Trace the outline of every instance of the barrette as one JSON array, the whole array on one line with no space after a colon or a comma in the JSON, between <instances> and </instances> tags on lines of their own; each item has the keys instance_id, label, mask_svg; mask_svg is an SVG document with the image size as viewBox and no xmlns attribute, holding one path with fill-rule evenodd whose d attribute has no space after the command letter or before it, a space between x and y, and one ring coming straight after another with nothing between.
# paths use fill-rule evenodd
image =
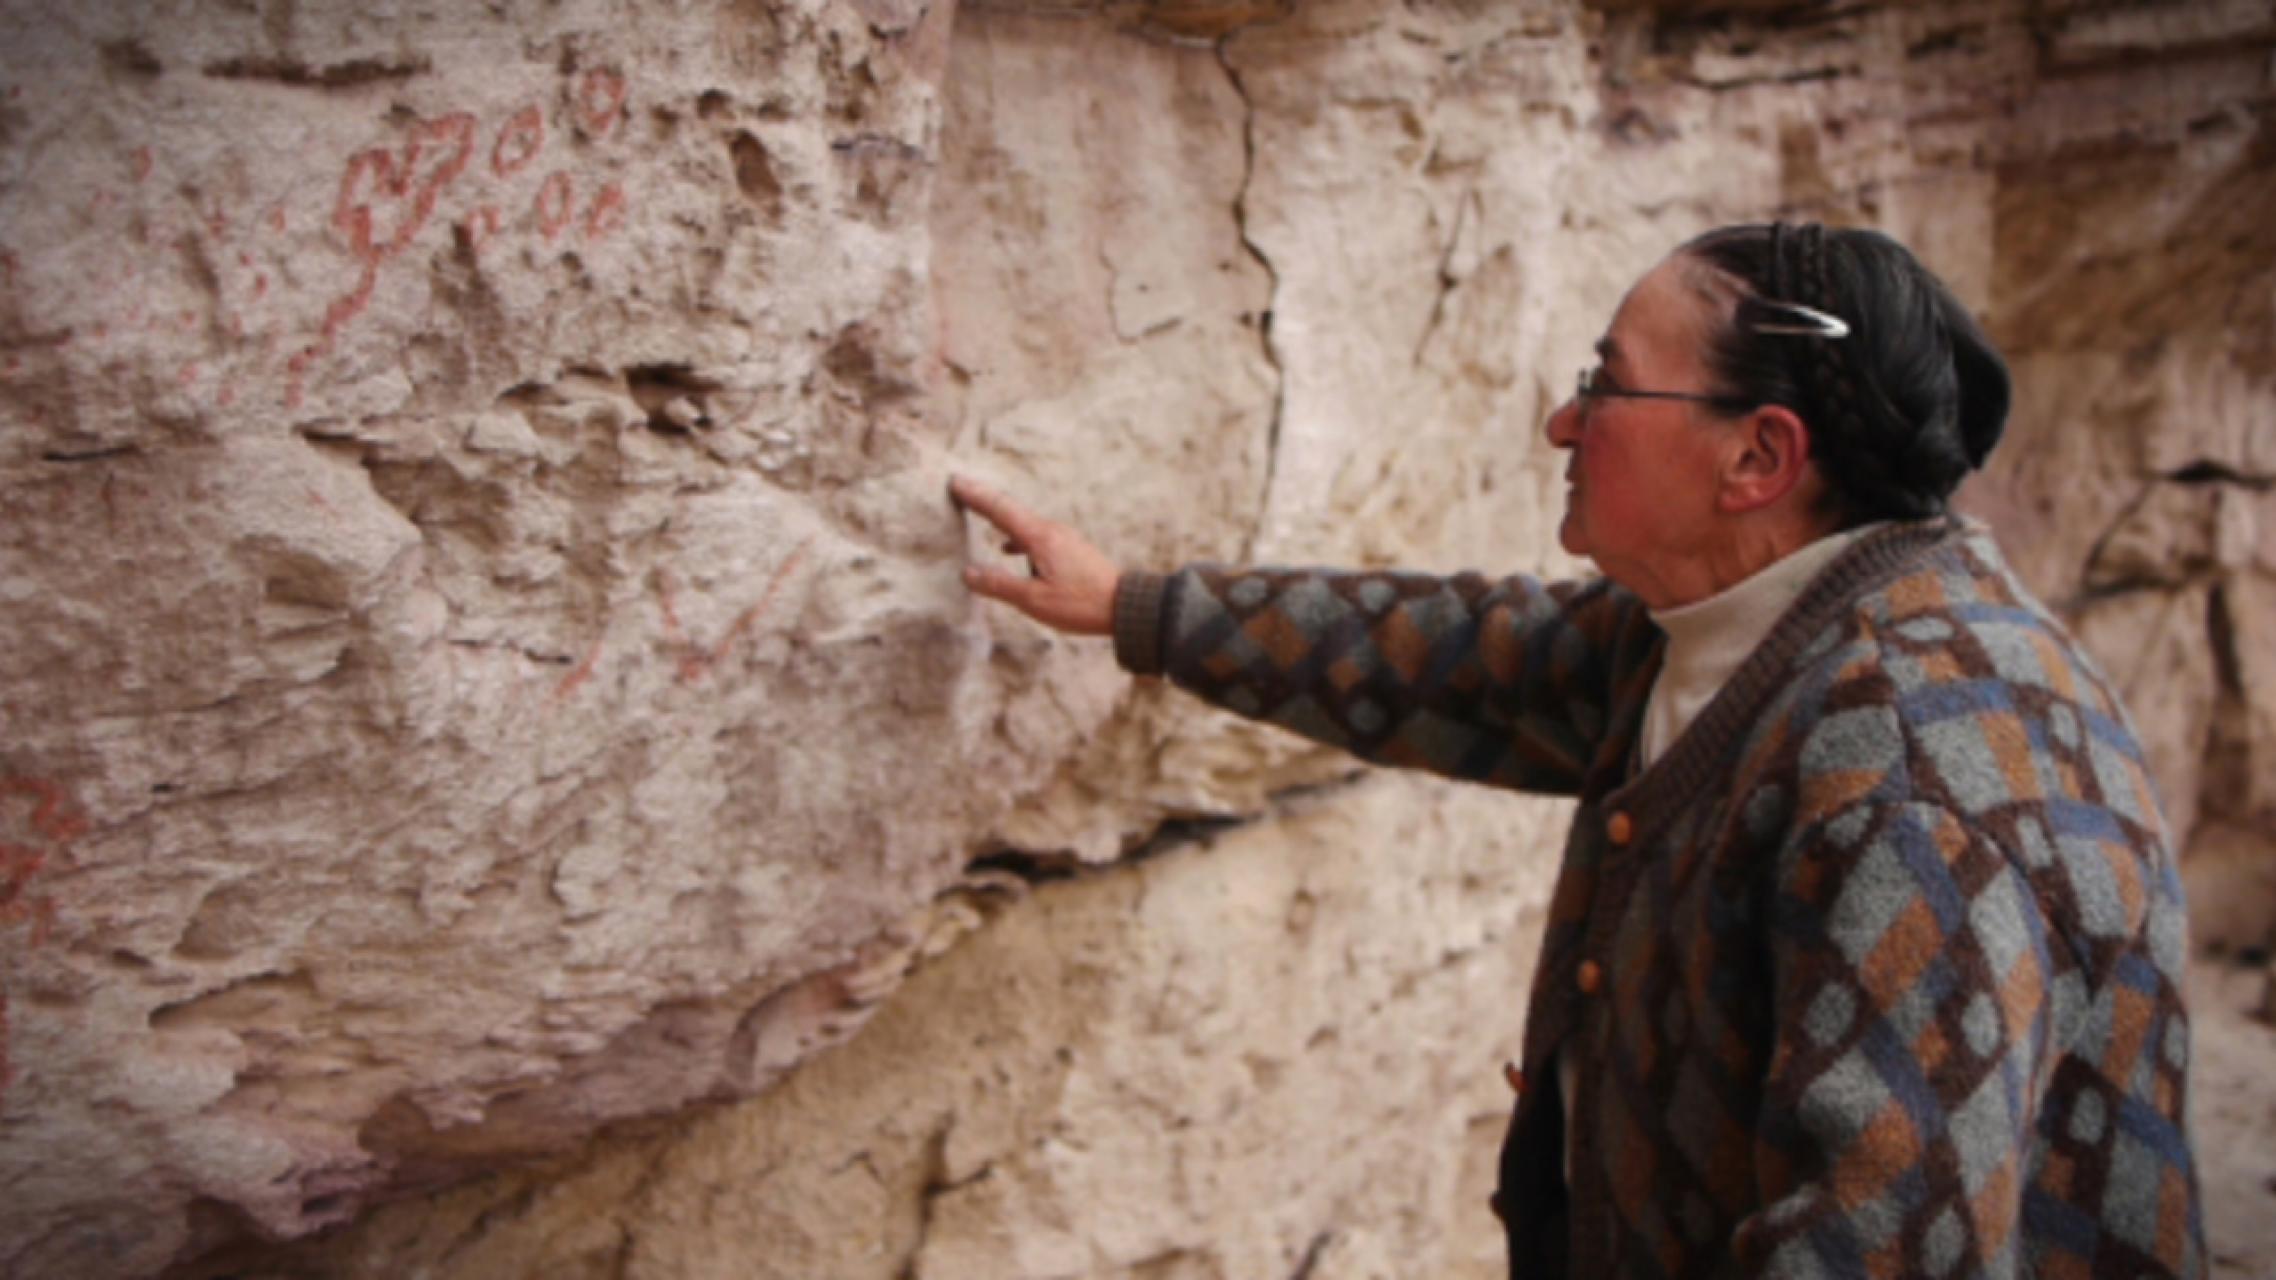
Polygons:
<instances>
[{"instance_id":1,"label":"barrette","mask_svg":"<svg viewBox=\"0 0 2276 1280\"><path fill-rule=\"evenodd\" d=\"M1756 317L1746 325L1751 332L1784 336L1805 336L1839 339L1850 335L1850 326L1837 316L1801 304L1770 299L1752 298L1745 304L1751 308L1772 310L1794 318L1790 320Z\"/></svg>"}]
</instances>

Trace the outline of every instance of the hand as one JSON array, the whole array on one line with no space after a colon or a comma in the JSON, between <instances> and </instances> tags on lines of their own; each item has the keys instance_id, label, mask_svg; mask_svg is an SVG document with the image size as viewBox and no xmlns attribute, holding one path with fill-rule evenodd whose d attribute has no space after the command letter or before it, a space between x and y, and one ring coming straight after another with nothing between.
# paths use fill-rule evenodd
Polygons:
<instances>
[{"instance_id":1,"label":"hand","mask_svg":"<svg viewBox=\"0 0 2276 1280\"><path fill-rule=\"evenodd\" d=\"M1005 552L1027 557L1032 576L1024 577L975 565L964 568L963 581L973 593L1004 602L1056 630L1077 634L1102 635L1111 632L1114 599L1121 572L1105 555L1072 528L1041 517L960 475L951 479L950 494L958 504L980 515L1006 536Z\"/></svg>"}]
</instances>

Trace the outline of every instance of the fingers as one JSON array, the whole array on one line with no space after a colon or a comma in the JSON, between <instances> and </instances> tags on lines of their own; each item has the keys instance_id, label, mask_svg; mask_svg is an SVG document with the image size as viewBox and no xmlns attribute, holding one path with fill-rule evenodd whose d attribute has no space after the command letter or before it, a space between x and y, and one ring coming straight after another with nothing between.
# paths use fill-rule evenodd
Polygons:
<instances>
[{"instance_id":1,"label":"fingers","mask_svg":"<svg viewBox=\"0 0 2276 1280\"><path fill-rule=\"evenodd\" d=\"M951 495L958 503L977 513L1008 535L1014 542L1022 545L1031 544L1044 523L1041 519L1004 497L963 476L952 477L950 488Z\"/></svg>"},{"instance_id":2,"label":"fingers","mask_svg":"<svg viewBox=\"0 0 2276 1280\"><path fill-rule=\"evenodd\" d=\"M950 481L950 493L958 503L977 513L1004 535L1004 552L1025 557L1024 574L997 567L968 565L961 578L971 593L1001 602L1054 629L1073 634L1104 635L1111 631L1112 601L1119 574L1110 561L1074 531L1037 515L967 478L958 475Z\"/></svg>"},{"instance_id":3,"label":"fingers","mask_svg":"<svg viewBox=\"0 0 2276 1280\"><path fill-rule=\"evenodd\" d=\"M976 565L965 567L962 580L973 593L1001 601L1032 614L1038 602L1036 598L1043 584L1034 579Z\"/></svg>"}]
</instances>

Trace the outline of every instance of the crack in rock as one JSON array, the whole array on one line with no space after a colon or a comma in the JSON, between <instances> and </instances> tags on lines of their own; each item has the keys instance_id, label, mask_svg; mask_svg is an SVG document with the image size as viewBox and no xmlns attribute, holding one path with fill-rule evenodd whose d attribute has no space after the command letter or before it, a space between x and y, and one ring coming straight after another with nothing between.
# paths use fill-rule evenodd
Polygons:
<instances>
[{"instance_id":1,"label":"crack in rock","mask_svg":"<svg viewBox=\"0 0 2276 1280\"><path fill-rule=\"evenodd\" d=\"M2233 485L2255 492L2264 492L2276 487L2276 475L2249 472L2217 459L2200 459L2163 473L2159 478L2168 482L2188 486Z\"/></svg>"},{"instance_id":2,"label":"crack in rock","mask_svg":"<svg viewBox=\"0 0 2276 1280\"><path fill-rule=\"evenodd\" d=\"M1273 370L1272 404L1267 429L1266 456L1254 525L1244 542L1241 559L1252 560L1265 529L1278 465L1287 392L1286 370L1275 340L1274 312L1280 289L1280 274L1249 226L1249 203L1257 164L1256 107L1230 54L1230 32L1216 42L1216 56L1242 106L1243 172L1232 210L1240 242L1268 278L1267 304L1257 320L1262 353Z\"/></svg>"},{"instance_id":3,"label":"crack in rock","mask_svg":"<svg viewBox=\"0 0 2276 1280\"><path fill-rule=\"evenodd\" d=\"M372 57L354 59L323 65L311 65L286 57L237 57L210 62L201 69L205 77L226 80L267 81L294 87L341 89L404 81L432 71L431 58L420 55L394 60Z\"/></svg>"},{"instance_id":4,"label":"crack in rock","mask_svg":"<svg viewBox=\"0 0 2276 1280\"><path fill-rule=\"evenodd\" d=\"M1374 771L1360 767L1323 782L1296 785L1267 794L1264 805L1255 812L1235 815L1197 815L1165 819L1121 856L1105 862L1086 861L1072 850L1030 850L1004 846L975 858L967 864L967 874L1007 875L1032 886L1088 878L1116 872L1194 844L1206 845L1228 832L1282 821L1308 806L1357 787Z\"/></svg>"}]
</instances>

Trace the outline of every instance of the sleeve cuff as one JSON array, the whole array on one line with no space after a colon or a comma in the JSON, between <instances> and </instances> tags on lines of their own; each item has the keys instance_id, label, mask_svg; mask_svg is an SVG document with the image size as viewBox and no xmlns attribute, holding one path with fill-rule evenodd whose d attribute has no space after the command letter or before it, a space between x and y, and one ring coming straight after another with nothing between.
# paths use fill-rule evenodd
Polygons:
<instances>
[{"instance_id":1,"label":"sleeve cuff","mask_svg":"<svg viewBox=\"0 0 2276 1280\"><path fill-rule=\"evenodd\" d=\"M1167 575L1137 571L1124 571L1119 577L1114 598L1112 620L1114 650L1119 664L1136 675L1159 675L1163 668L1162 646L1163 612L1169 579Z\"/></svg>"}]
</instances>

